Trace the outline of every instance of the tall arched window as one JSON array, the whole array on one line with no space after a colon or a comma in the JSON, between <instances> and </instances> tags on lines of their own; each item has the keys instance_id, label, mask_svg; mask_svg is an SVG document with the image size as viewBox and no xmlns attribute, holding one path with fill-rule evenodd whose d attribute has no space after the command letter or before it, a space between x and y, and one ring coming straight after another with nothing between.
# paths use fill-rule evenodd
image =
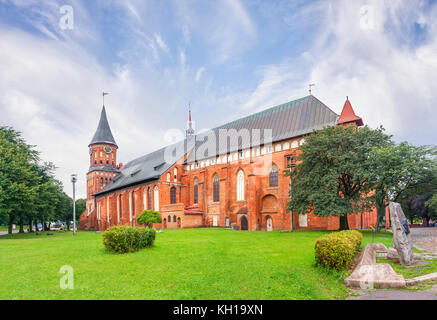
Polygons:
<instances>
[{"instance_id":1,"label":"tall arched window","mask_svg":"<svg viewBox=\"0 0 437 320\"><path fill-rule=\"evenodd\" d=\"M244 188L244 172L241 170L240 170L237 175L237 201L242 201L245 199Z\"/></svg>"},{"instance_id":2,"label":"tall arched window","mask_svg":"<svg viewBox=\"0 0 437 320\"><path fill-rule=\"evenodd\" d=\"M176 222L177 220L177 218L175 214L173 217L173 222Z\"/></svg>"},{"instance_id":3,"label":"tall arched window","mask_svg":"<svg viewBox=\"0 0 437 320\"><path fill-rule=\"evenodd\" d=\"M144 210L147 210L147 189L144 189L143 194L143 202Z\"/></svg>"},{"instance_id":4,"label":"tall arched window","mask_svg":"<svg viewBox=\"0 0 437 320\"><path fill-rule=\"evenodd\" d=\"M173 185L173 187L171 187L170 192L170 202L171 204L175 204L176 202L176 189Z\"/></svg>"},{"instance_id":5,"label":"tall arched window","mask_svg":"<svg viewBox=\"0 0 437 320\"><path fill-rule=\"evenodd\" d=\"M168 222L172 223L171 222L171 217L172 216L168 215Z\"/></svg>"},{"instance_id":6,"label":"tall arched window","mask_svg":"<svg viewBox=\"0 0 437 320\"><path fill-rule=\"evenodd\" d=\"M269 183L270 187L277 187L278 185L278 170L276 166L274 165L273 165L270 171L269 179Z\"/></svg>"},{"instance_id":7,"label":"tall arched window","mask_svg":"<svg viewBox=\"0 0 437 320\"><path fill-rule=\"evenodd\" d=\"M194 184L194 203L197 204L198 202L198 179L195 179Z\"/></svg>"},{"instance_id":8,"label":"tall arched window","mask_svg":"<svg viewBox=\"0 0 437 320\"><path fill-rule=\"evenodd\" d=\"M148 197L147 201L148 199L147 206L148 206L147 209L150 210L152 209L152 196L150 186L148 189Z\"/></svg>"},{"instance_id":9,"label":"tall arched window","mask_svg":"<svg viewBox=\"0 0 437 320\"><path fill-rule=\"evenodd\" d=\"M213 179L213 200L214 202L218 202L219 200L219 177L216 173Z\"/></svg>"},{"instance_id":10,"label":"tall arched window","mask_svg":"<svg viewBox=\"0 0 437 320\"><path fill-rule=\"evenodd\" d=\"M154 209L155 211L159 211L159 190L158 186L155 186L154 191Z\"/></svg>"},{"instance_id":11,"label":"tall arched window","mask_svg":"<svg viewBox=\"0 0 437 320\"><path fill-rule=\"evenodd\" d=\"M174 168L174 182L178 181L177 180L177 175L178 171L177 168Z\"/></svg>"}]
</instances>

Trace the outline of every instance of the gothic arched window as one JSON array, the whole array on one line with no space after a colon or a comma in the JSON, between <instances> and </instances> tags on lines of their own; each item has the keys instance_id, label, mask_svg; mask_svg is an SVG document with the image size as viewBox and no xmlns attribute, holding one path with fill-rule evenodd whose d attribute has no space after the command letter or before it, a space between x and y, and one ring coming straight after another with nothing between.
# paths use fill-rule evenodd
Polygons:
<instances>
[{"instance_id":1,"label":"gothic arched window","mask_svg":"<svg viewBox=\"0 0 437 320\"><path fill-rule=\"evenodd\" d=\"M237 201L242 201L245 199L244 188L244 172L241 170L240 170L237 175Z\"/></svg>"},{"instance_id":2,"label":"gothic arched window","mask_svg":"<svg viewBox=\"0 0 437 320\"><path fill-rule=\"evenodd\" d=\"M213 179L213 200L214 202L218 202L219 200L219 178L218 174L216 174Z\"/></svg>"},{"instance_id":3,"label":"gothic arched window","mask_svg":"<svg viewBox=\"0 0 437 320\"><path fill-rule=\"evenodd\" d=\"M173 185L173 187L171 187L170 192L170 202L171 204L175 204L176 202L176 189Z\"/></svg>"},{"instance_id":4,"label":"gothic arched window","mask_svg":"<svg viewBox=\"0 0 437 320\"><path fill-rule=\"evenodd\" d=\"M175 219L177 219L175 214L173 217L173 222L174 222L178 221Z\"/></svg>"},{"instance_id":5,"label":"gothic arched window","mask_svg":"<svg viewBox=\"0 0 437 320\"><path fill-rule=\"evenodd\" d=\"M269 180L269 186L272 187L277 187L278 185L278 170L276 166L274 165L273 165L270 171Z\"/></svg>"},{"instance_id":6,"label":"gothic arched window","mask_svg":"<svg viewBox=\"0 0 437 320\"><path fill-rule=\"evenodd\" d=\"M195 179L194 186L194 203L197 204L198 202L198 179Z\"/></svg>"},{"instance_id":7,"label":"gothic arched window","mask_svg":"<svg viewBox=\"0 0 437 320\"><path fill-rule=\"evenodd\" d=\"M158 186L155 186L154 191L154 209L155 211L159 211L159 190Z\"/></svg>"},{"instance_id":8,"label":"gothic arched window","mask_svg":"<svg viewBox=\"0 0 437 320\"><path fill-rule=\"evenodd\" d=\"M148 188L148 192L147 207L148 205L147 209L150 210L152 209L152 196L150 187Z\"/></svg>"}]
</instances>

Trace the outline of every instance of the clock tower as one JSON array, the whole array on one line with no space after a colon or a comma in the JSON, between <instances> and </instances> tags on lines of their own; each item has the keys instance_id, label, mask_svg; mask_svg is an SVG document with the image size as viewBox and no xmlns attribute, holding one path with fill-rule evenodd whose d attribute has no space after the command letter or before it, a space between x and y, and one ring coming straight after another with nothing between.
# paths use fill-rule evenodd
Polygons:
<instances>
[{"instance_id":1,"label":"clock tower","mask_svg":"<svg viewBox=\"0 0 437 320\"><path fill-rule=\"evenodd\" d=\"M112 134L107 118L105 106L103 106L100 117L100 120L96 131L88 147L89 147L90 166L87 175L87 209L90 213L94 208L93 195L112 181L119 173L119 167L117 164L117 151L118 147Z\"/></svg>"}]
</instances>

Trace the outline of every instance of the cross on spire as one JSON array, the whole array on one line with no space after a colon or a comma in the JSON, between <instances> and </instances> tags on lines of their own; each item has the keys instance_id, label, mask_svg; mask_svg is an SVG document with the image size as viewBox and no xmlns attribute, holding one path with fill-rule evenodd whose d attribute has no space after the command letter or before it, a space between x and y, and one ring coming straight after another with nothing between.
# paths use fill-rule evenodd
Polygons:
<instances>
[{"instance_id":1,"label":"cross on spire","mask_svg":"<svg viewBox=\"0 0 437 320\"><path fill-rule=\"evenodd\" d=\"M316 85L314 84L309 84L309 93L310 97L312 94L312 87Z\"/></svg>"},{"instance_id":2,"label":"cross on spire","mask_svg":"<svg viewBox=\"0 0 437 320\"><path fill-rule=\"evenodd\" d=\"M103 102L103 107L105 104L104 105L105 95L109 95L110 93L103 92L102 94Z\"/></svg>"}]
</instances>

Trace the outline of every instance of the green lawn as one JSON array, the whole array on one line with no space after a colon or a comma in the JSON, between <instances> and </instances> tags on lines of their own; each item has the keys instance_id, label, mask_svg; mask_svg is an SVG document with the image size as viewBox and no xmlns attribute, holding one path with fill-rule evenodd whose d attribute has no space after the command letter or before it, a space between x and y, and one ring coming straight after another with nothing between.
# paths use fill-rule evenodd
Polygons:
<instances>
[{"instance_id":1,"label":"green lawn","mask_svg":"<svg viewBox=\"0 0 437 320\"><path fill-rule=\"evenodd\" d=\"M437 260L433 260L429 259L416 262L415 265L406 267L401 265L398 261L396 261L378 258L377 261L379 263L389 263L393 268L396 273L403 275L405 279L409 279L428 274L437 272Z\"/></svg>"},{"instance_id":2,"label":"green lawn","mask_svg":"<svg viewBox=\"0 0 437 320\"><path fill-rule=\"evenodd\" d=\"M0 236L0 299L343 299L348 295L342 276L314 266L314 241L325 232L311 231L299 231L291 233L234 231L222 229L193 229L189 230L167 230L158 235L154 247L139 252L122 255L112 254L105 251L102 242L102 235L91 232L79 232L75 239L71 233L57 233L53 236L26 234ZM60 268L64 265L71 265L74 269L74 290L60 290ZM391 234L382 232L374 241L391 245ZM363 246L372 241L371 232L364 232Z\"/></svg>"}]
</instances>

